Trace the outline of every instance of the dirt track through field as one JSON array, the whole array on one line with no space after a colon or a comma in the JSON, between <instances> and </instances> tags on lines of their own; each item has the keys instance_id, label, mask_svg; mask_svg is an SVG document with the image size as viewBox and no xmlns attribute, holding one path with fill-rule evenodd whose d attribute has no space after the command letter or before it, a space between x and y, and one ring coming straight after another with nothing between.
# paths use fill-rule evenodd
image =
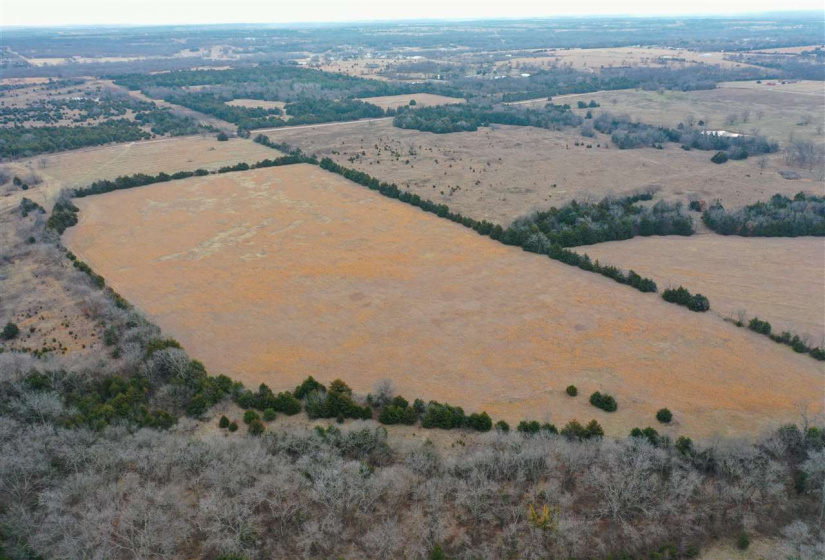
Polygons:
<instances>
[{"instance_id":1,"label":"dirt track through field","mask_svg":"<svg viewBox=\"0 0 825 560\"><path fill-rule=\"evenodd\" d=\"M704 437L716 433L750 434L795 418L795 403L812 397L811 387L823 387L822 365L755 334L727 325L714 316L696 314L600 277L486 239L465 228L377 194L313 166L297 165L192 179L80 199L81 223L67 232L66 245L85 260L215 374L226 373L253 387L264 381L277 390L290 389L310 373L326 383L340 376L362 395L379 379L392 377L403 396L446 401L512 421L528 417L562 424L572 419L599 419L609 434L624 435L634 426L655 425L654 412L665 405L675 412L676 423L666 431ZM587 404L587 396L596 389L617 397L620 412L607 414ZM573 382L581 393L575 400L563 392Z\"/></svg>"}]
</instances>

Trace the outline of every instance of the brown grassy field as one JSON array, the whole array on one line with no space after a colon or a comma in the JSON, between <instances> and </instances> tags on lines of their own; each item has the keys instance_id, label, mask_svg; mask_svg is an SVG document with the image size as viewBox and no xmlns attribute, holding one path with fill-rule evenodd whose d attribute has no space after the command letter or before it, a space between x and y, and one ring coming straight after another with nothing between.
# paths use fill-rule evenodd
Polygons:
<instances>
[{"instance_id":1,"label":"brown grassy field","mask_svg":"<svg viewBox=\"0 0 825 560\"><path fill-rule=\"evenodd\" d=\"M657 185L662 188L661 196L684 201L690 194L709 201L719 198L725 204L735 207L766 199L778 192L792 195L802 190L821 192L825 184L808 179L791 181L780 178L776 170L785 169L780 155L771 156L767 169L761 172L755 159L733 162L721 166L710 163L711 152L681 150L675 143L663 150L649 149L628 150L604 149L610 140L602 134L592 140L593 148L576 147L574 142L587 140L574 131L557 132L529 127L500 126L471 132L440 135L392 127L391 119L377 122L350 123L346 126L323 126L267 131L269 138L301 147L307 152L331 157L342 164L359 169L474 217L507 224L517 217L538 209L560 205L573 199L600 198L609 194L622 194ZM811 174L798 170L805 177Z\"/></svg>"},{"instance_id":2,"label":"brown grassy field","mask_svg":"<svg viewBox=\"0 0 825 560\"><path fill-rule=\"evenodd\" d=\"M792 134L795 139L813 140L820 143L825 142L825 136L817 126L825 122L825 89L820 82L802 82L794 84L770 86L753 82L727 82L716 89L690 92L670 91L662 92L629 90L562 96L555 98L556 103L564 102L573 106L575 112L584 115L588 110L576 109L576 102L596 100L602 107L593 111L594 115L607 111L616 114L626 114L637 120L651 124L674 127L692 117L695 121L704 120L710 129L720 129L743 134L752 134L755 130L783 144L788 142ZM799 124L804 115L811 115L811 123L803 126ZM546 100L524 103L529 106L544 106ZM747 119L743 119L744 111L749 111ZM732 115L736 117L732 125L729 119Z\"/></svg>"},{"instance_id":3,"label":"brown grassy field","mask_svg":"<svg viewBox=\"0 0 825 560\"><path fill-rule=\"evenodd\" d=\"M726 317L737 317L737 310L746 310L749 318L755 316L771 322L775 331L790 329L798 333L811 335L813 344L818 346L825 336L825 300L822 296L825 285L825 239L812 237L792 238L748 238L701 234L690 237L653 237L606 243L576 248L603 262L614 263L654 279L661 288L681 285L705 295L710 299L712 310Z\"/></svg>"},{"instance_id":4,"label":"brown grassy field","mask_svg":"<svg viewBox=\"0 0 825 560\"><path fill-rule=\"evenodd\" d=\"M24 177L34 174L43 179L41 184L25 192L11 186L0 187L0 209L17 206L24 195L49 209L62 188L83 187L98 179L113 179L119 176L137 173L155 174L161 172L170 173L201 168L211 170L241 162L253 162L278 156L278 152L245 139L233 138L226 142L218 142L213 136L203 137L198 136L161 139L56 153L48 156L16 161L5 166L12 173Z\"/></svg>"},{"instance_id":5,"label":"brown grassy field","mask_svg":"<svg viewBox=\"0 0 825 560\"><path fill-rule=\"evenodd\" d=\"M66 234L66 245L106 278L115 289L138 306L214 373L226 373L254 386L264 381L276 389L290 388L310 374L326 382L341 376L363 395L381 378L393 378L402 395L444 400L513 421L528 417L560 423L597 418L611 434L624 434L634 426L654 424L653 413L665 405L675 412L676 423L667 431L706 437L714 433L751 434L794 417L796 402L810 399L811 386L822 386L822 368L809 357L797 355L756 334L723 323L713 316L696 314L599 277L490 240L307 164L191 179L80 199L81 223ZM586 396L596 389L616 395L620 411L610 415L588 405ZM574 400L563 393L569 383L578 385L581 396Z\"/></svg>"},{"instance_id":6,"label":"brown grassy field","mask_svg":"<svg viewBox=\"0 0 825 560\"><path fill-rule=\"evenodd\" d=\"M531 67L550 68L556 65L569 66L576 69L597 72L602 68L621 67L682 67L688 65L702 64L715 65L728 68L749 67L750 65L727 60L723 52L696 52L683 49L673 49L653 47L617 47L619 48L569 49L549 49L539 57L514 57L498 63L498 68L512 70Z\"/></svg>"},{"instance_id":7,"label":"brown grassy field","mask_svg":"<svg viewBox=\"0 0 825 560\"><path fill-rule=\"evenodd\" d=\"M0 210L0 308L0 325L5 325L7 321L16 323L21 333L11 341L0 341L0 347L27 352L48 350L46 355L61 355L71 360L71 355L84 355L100 352L103 327L94 316L99 304L96 291L76 282L71 273L73 269L58 249L46 244L31 244L25 239L34 232L36 221L46 219L34 212L24 219L10 210Z\"/></svg>"},{"instance_id":8,"label":"brown grassy field","mask_svg":"<svg viewBox=\"0 0 825 560\"><path fill-rule=\"evenodd\" d=\"M286 103L282 101L269 101L253 99L236 99L226 102L226 105L250 108L265 108L263 109L277 108L283 110Z\"/></svg>"},{"instance_id":9,"label":"brown grassy field","mask_svg":"<svg viewBox=\"0 0 825 560\"><path fill-rule=\"evenodd\" d=\"M466 103L465 99L425 93L414 93L416 94L361 98L360 100L377 106L383 109L396 109L402 106L408 106L411 100L415 100L418 107Z\"/></svg>"}]
</instances>

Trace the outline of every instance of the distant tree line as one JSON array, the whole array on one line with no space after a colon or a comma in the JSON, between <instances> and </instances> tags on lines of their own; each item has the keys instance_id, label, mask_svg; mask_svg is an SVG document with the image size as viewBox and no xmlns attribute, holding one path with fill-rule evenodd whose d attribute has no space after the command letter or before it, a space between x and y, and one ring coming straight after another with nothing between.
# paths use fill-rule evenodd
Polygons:
<instances>
[{"instance_id":1,"label":"distant tree line","mask_svg":"<svg viewBox=\"0 0 825 560\"><path fill-rule=\"evenodd\" d=\"M767 321L761 320L756 316L748 322L747 326L750 330L769 337L774 341L789 346L797 353L807 353L817 360L821 361L825 361L825 348L809 346L800 336L796 335L789 331L784 331L779 334L772 333L772 325Z\"/></svg>"},{"instance_id":2,"label":"distant tree line","mask_svg":"<svg viewBox=\"0 0 825 560\"><path fill-rule=\"evenodd\" d=\"M148 185L157 183L209 175L210 171L203 169L199 169L192 171L181 171L169 174L163 172L153 175L139 173L128 176L122 176L112 180L102 180L96 181L87 187L74 189L73 196L77 198ZM230 166L224 166L213 172L219 174L254 169L275 167L300 163L317 163L316 159L300 154L293 153L279 158L262 160L251 165L243 162Z\"/></svg>"},{"instance_id":3,"label":"distant tree line","mask_svg":"<svg viewBox=\"0 0 825 560\"><path fill-rule=\"evenodd\" d=\"M26 157L42 153L49 153L105 144L135 141L149 139L151 134L141 129L135 122L125 119L115 119L104 123L87 126L53 126L0 128L0 157L7 158Z\"/></svg>"},{"instance_id":4,"label":"distant tree line","mask_svg":"<svg viewBox=\"0 0 825 560\"><path fill-rule=\"evenodd\" d=\"M792 199L777 193L767 202L758 202L732 212L727 211L718 201L707 209L702 216L703 222L713 231L722 235L736 235L748 237L778 237L825 236L825 198L800 192Z\"/></svg>"},{"instance_id":5,"label":"distant tree line","mask_svg":"<svg viewBox=\"0 0 825 560\"><path fill-rule=\"evenodd\" d=\"M638 205L637 202L651 200L653 195L650 191L621 198L608 197L597 203L571 201L560 208L554 207L515 220L504 236L504 241L510 244L523 246L535 252L544 252L550 246L570 247L630 239L636 236L667 235L691 235L695 232L692 220L679 202L671 203L660 201L651 207Z\"/></svg>"},{"instance_id":6,"label":"distant tree line","mask_svg":"<svg viewBox=\"0 0 825 560\"><path fill-rule=\"evenodd\" d=\"M394 118L393 123L397 128L412 129L442 134L454 132L471 131L494 124L525 126L532 126L554 130L581 125L583 119L571 111L569 105L554 105L549 103L542 109L532 109L516 106L505 105L490 107L469 103L465 104L434 106L405 111Z\"/></svg>"},{"instance_id":7,"label":"distant tree line","mask_svg":"<svg viewBox=\"0 0 825 560\"><path fill-rule=\"evenodd\" d=\"M681 124L676 128L657 126L632 121L628 115L615 115L605 112L593 119L593 127L600 132L611 135L612 142L621 149L630 149L646 147L662 148L666 142L680 143L685 150L694 149L712 151L724 151L728 158L736 160L745 159L750 156L776 152L779 148L777 143L759 135L729 136L685 126Z\"/></svg>"},{"instance_id":8,"label":"distant tree line","mask_svg":"<svg viewBox=\"0 0 825 560\"><path fill-rule=\"evenodd\" d=\"M118 75L113 78L116 84L124 86L132 90L141 90L151 97L164 96L172 92L187 93L187 88L198 87L198 93L216 94L226 99L250 97L255 99L291 102L307 96L307 92L312 92L311 96L330 99L341 98L353 98L423 93L430 93L462 97L460 90L449 85L429 82L403 83L369 79L300 67L295 65L274 63L263 63L253 67L240 67L222 70L178 70L170 72L151 74L146 73Z\"/></svg>"}]
</instances>

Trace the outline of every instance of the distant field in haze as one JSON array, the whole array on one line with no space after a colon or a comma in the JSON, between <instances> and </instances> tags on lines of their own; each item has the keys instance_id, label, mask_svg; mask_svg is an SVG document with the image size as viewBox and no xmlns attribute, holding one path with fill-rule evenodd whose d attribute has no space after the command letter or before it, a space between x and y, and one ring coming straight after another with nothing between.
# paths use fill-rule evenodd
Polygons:
<instances>
[{"instance_id":1,"label":"distant field in haze","mask_svg":"<svg viewBox=\"0 0 825 560\"><path fill-rule=\"evenodd\" d=\"M755 82L728 82L720 84L716 89L684 92L631 90L607 91L558 97L554 102L570 104L575 112L584 115L589 109L577 109L577 102L595 100L601 107L589 110L596 116L605 110L617 115L628 115L635 120L650 124L674 127L692 117L694 121L705 120L707 128L751 135L755 131L785 145L791 138L825 143L825 134L817 127L825 122L825 86L823 82L805 81L789 84L782 84L775 80L765 80L760 85ZM539 107L547 103L545 99L523 104ZM811 117L809 124L800 125L806 115ZM728 119L732 116L736 117L733 123Z\"/></svg>"}]
</instances>

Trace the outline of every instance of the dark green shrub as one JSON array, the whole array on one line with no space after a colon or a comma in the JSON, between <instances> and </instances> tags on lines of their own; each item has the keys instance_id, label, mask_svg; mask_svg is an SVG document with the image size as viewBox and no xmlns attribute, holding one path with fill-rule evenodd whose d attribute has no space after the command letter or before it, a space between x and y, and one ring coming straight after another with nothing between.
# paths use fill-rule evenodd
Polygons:
<instances>
[{"instance_id":1,"label":"dark green shrub","mask_svg":"<svg viewBox=\"0 0 825 560\"><path fill-rule=\"evenodd\" d=\"M693 200L691 201L690 201L688 206L691 211L701 212L701 202L697 200Z\"/></svg>"},{"instance_id":2,"label":"dark green shrub","mask_svg":"<svg viewBox=\"0 0 825 560\"><path fill-rule=\"evenodd\" d=\"M688 305L688 309L695 312L705 312L709 310L710 306L709 301L707 297L698 293L693 295Z\"/></svg>"},{"instance_id":3,"label":"dark green shrub","mask_svg":"<svg viewBox=\"0 0 825 560\"><path fill-rule=\"evenodd\" d=\"M716 164L722 164L728 161L728 157L727 153L723 151L718 152L712 156L711 161Z\"/></svg>"},{"instance_id":4,"label":"dark green shrub","mask_svg":"<svg viewBox=\"0 0 825 560\"><path fill-rule=\"evenodd\" d=\"M536 421L521 421L517 427L517 432L527 435L531 435L536 434L540 431L541 427L540 423Z\"/></svg>"},{"instance_id":5,"label":"dark green shrub","mask_svg":"<svg viewBox=\"0 0 825 560\"><path fill-rule=\"evenodd\" d=\"M607 394L603 394L597 391L592 394L590 398L590 404L607 412L613 412L617 410L617 403L613 397Z\"/></svg>"},{"instance_id":6,"label":"dark green shrub","mask_svg":"<svg viewBox=\"0 0 825 560\"><path fill-rule=\"evenodd\" d=\"M264 433L265 429L263 422L259 419L255 419L249 423L248 430L248 434L254 436L259 436Z\"/></svg>"},{"instance_id":7,"label":"dark green shrub","mask_svg":"<svg viewBox=\"0 0 825 560\"><path fill-rule=\"evenodd\" d=\"M691 438L685 436L681 436L676 440L675 447L682 455L688 456L693 453L693 444Z\"/></svg>"},{"instance_id":8,"label":"dark green shrub","mask_svg":"<svg viewBox=\"0 0 825 560\"><path fill-rule=\"evenodd\" d=\"M670 288L663 290L662 297L665 301L687 307L692 311L703 312L710 309L709 300L704 296L698 293L694 295L681 286L675 289Z\"/></svg>"},{"instance_id":9,"label":"dark green shrub","mask_svg":"<svg viewBox=\"0 0 825 560\"><path fill-rule=\"evenodd\" d=\"M578 393L577 390L576 386L572 385L569 385L566 389L567 396L568 395L572 397L576 397Z\"/></svg>"},{"instance_id":10,"label":"dark green shrub","mask_svg":"<svg viewBox=\"0 0 825 560\"><path fill-rule=\"evenodd\" d=\"M274 410L285 414L289 416L297 414L301 411L301 403L289 390L278 394L274 401L273 406Z\"/></svg>"},{"instance_id":11,"label":"dark green shrub","mask_svg":"<svg viewBox=\"0 0 825 560\"><path fill-rule=\"evenodd\" d=\"M505 433L509 433L510 429L510 428L509 424L505 421L503 420L499 420L501 421L496 422L495 427L496 430Z\"/></svg>"},{"instance_id":12,"label":"dark green shrub","mask_svg":"<svg viewBox=\"0 0 825 560\"><path fill-rule=\"evenodd\" d=\"M451 429L464 427L466 420L465 413L461 407L455 407L448 404L442 404L435 401L430 401L422 418L421 424L423 428L430 428Z\"/></svg>"},{"instance_id":13,"label":"dark green shrub","mask_svg":"<svg viewBox=\"0 0 825 560\"><path fill-rule=\"evenodd\" d=\"M322 386L319 390L316 383L311 377L304 383L308 388L317 387L306 393L307 387L299 386L295 395L304 394L308 396L305 408L309 418L341 418L372 419L372 409L368 406L360 406L352 398L352 391L342 380L336 380L331 383L328 390L324 391Z\"/></svg>"},{"instance_id":14,"label":"dark green shrub","mask_svg":"<svg viewBox=\"0 0 825 560\"><path fill-rule=\"evenodd\" d=\"M651 427L648 427L643 429L635 428L630 432L630 436L634 438L646 439L650 443L655 446L659 446L662 441L657 431Z\"/></svg>"},{"instance_id":15,"label":"dark green shrub","mask_svg":"<svg viewBox=\"0 0 825 560\"><path fill-rule=\"evenodd\" d=\"M743 532L738 536L736 541L736 545L739 550L747 550L750 545L750 538L747 534Z\"/></svg>"},{"instance_id":16,"label":"dark green shrub","mask_svg":"<svg viewBox=\"0 0 825 560\"><path fill-rule=\"evenodd\" d=\"M560 432L560 434L568 439L574 439L583 440L598 437L604 437L604 430L596 420L591 420L585 427L576 420L572 420L565 425Z\"/></svg>"},{"instance_id":17,"label":"dark green shrub","mask_svg":"<svg viewBox=\"0 0 825 560\"><path fill-rule=\"evenodd\" d=\"M793 481L793 485L795 490L798 494L804 494L806 490L806 485L808 477L807 472L800 470L795 470L792 477Z\"/></svg>"},{"instance_id":18,"label":"dark green shrub","mask_svg":"<svg viewBox=\"0 0 825 560\"><path fill-rule=\"evenodd\" d=\"M659 410L656 414L656 419L661 423L667 423L671 422L672 418L672 414L667 407Z\"/></svg>"},{"instance_id":19,"label":"dark green shrub","mask_svg":"<svg viewBox=\"0 0 825 560\"><path fill-rule=\"evenodd\" d=\"M245 391L239 394L238 394L235 400L238 405L239 406L244 409L248 409L252 408L255 404L256 399L254 394L248 391Z\"/></svg>"},{"instance_id":20,"label":"dark green shrub","mask_svg":"<svg viewBox=\"0 0 825 560\"><path fill-rule=\"evenodd\" d=\"M274 421L276 419L277 415L276 411L271 408L269 408L263 411L263 419L268 422Z\"/></svg>"},{"instance_id":21,"label":"dark green shrub","mask_svg":"<svg viewBox=\"0 0 825 560\"><path fill-rule=\"evenodd\" d=\"M13 339L18 336L19 332L19 327L15 324L9 321L5 326L0 334L0 337L5 340L9 340Z\"/></svg>"},{"instance_id":22,"label":"dark green shrub","mask_svg":"<svg viewBox=\"0 0 825 560\"><path fill-rule=\"evenodd\" d=\"M396 405L390 404L383 409L379 415L378 421L387 425L403 424L410 425L415 424L418 419L418 415L412 407L401 407Z\"/></svg>"},{"instance_id":23,"label":"dark green shrub","mask_svg":"<svg viewBox=\"0 0 825 560\"><path fill-rule=\"evenodd\" d=\"M298 399L303 399L310 393L314 391L323 392L327 391L324 385L318 382L311 376L306 379L295 390L293 394Z\"/></svg>"},{"instance_id":24,"label":"dark green shrub","mask_svg":"<svg viewBox=\"0 0 825 560\"><path fill-rule=\"evenodd\" d=\"M243 419L244 423L248 425L254 421L260 419L258 413L253 410L246 410L244 414Z\"/></svg>"},{"instance_id":25,"label":"dark green shrub","mask_svg":"<svg viewBox=\"0 0 825 560\"><path fill-rule=\"evenodd\" d=\"M555 425L548 423L543 423L540 430L542 432L554 434L558 434L559 432Z\"/></svg>"},{"instance_id":26,"label":"dark green shrub","mask_svg":"<svg viewBox=\"0 0 825 560\"><path fill-rule=\"evenodd\" d=\"M227 134L223 132L220 132L217 136L217 140L222 142L230 140Z\"/></svg>"},{"instance_id":27,"label":"dark green shrub","mask_svg":"<svg viewBox=\"0 0 825 560\"><path fill-rule=\"evenodd\" d=\"M229 419L224 415L220 418L219 422L219 426L221 429L225 429L229 427L230 423Z\"/></svg>"},{"instance_id":28,"label":"dark green shrub","mask_svg":"<svg viewBox=\"0 0 825 560\"><path fill-rule=\"evenodd\" d=\"M467 420L467 426L471 429L481 432L487 432L491 430L493 425L491 418L486 412L470 414Z\"/></svg>"},{"instance_id":29,"label":"dark green shrub","mask_svg":"<svg viewBox=\"0 0 825 560\"><path fill-rule=\"evenodd\" d=\"M230 423L228 427L229 432L235 432L238 430L238 426L237 422L234 421Z\"/></svg>"},{"instance_id":30,"label":"dark green shrub","mask_svg":"<svg viewBox=\"0 0 825 560\"><path fill-rule=\"evenodd\" d=\"M770 322L760 320L755 317L749 321L748 328L753 331L765 335L770 335L772 328Z\"/></svg>"},{"instance_id":31,"label":"dark green shrub","mask_svg":"<svg viewBox=\"0 0 825 560\"><path fill-rule=\"evenodd\" d=\"M103 341L106 346L112 346L117 344L119 338L119 334L115 326L110 326L104 331L103 336Z\"/></svg>"},{"instance_id":32,"label":"dark green shrub","mask_svg":"<svg viewBox=\"0 0 825 560\"><path fill-rule=\"evenodd\" d=\"M596 420L592 419L585 428L586 439L597 437L604 437L604 430Z\"/></svg>"}]
</instances>

